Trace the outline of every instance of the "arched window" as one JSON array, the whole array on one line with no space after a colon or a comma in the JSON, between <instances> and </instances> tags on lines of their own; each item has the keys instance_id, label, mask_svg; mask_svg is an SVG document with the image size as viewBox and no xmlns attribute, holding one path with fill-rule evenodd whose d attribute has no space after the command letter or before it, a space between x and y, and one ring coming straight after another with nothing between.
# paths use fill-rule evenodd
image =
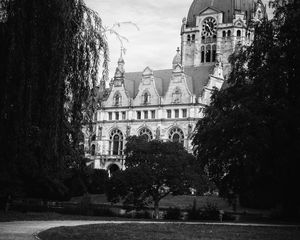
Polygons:
<instances>
[{"instance_id":1,"label":"arched window","mask_svg":"<svg viewBox=\"0 0 300 240\"><path fill-rule=\"evenodd\" d=\"M226 36L226 31L223 31L222 33L222 37L225 38Z\"/></svg>"},{"instance_id":2,"label":"arched window","mask_svg":"<svg viewBox=\"0 0 300 240\"><path fill-rule=\"evenodd\" d=\"M123 150L123 136L122 132L118 129L116 129L112 131L110 135L110 151L111 155L121 155Z\"/></svg>"},{"instance_id":3,"label":"arched window","mask_svg":"<svg viewBox=\"0 0 300 240\"><path fill-rule=\"evenodd\" d=\"M150 95L148 91L145 91L142 96L142 104L146 105L150 103Z\"/></svg>"},{"instance_id":4,"label":"arched window","mask_svg":"<svg viewBox=\"0 0 300 240\"><path fill-rule=\"evenodd\" d=\"M153 139L153 136L151 131L147 128L142 128L139 132L139 136L141 136L145 137L147 141L149 141Z\"/></svg>"},{"instance_id":5,"label":"arched window","mask_svg":"<svg viewBox=\"0 0 300 240\"><path fill-rule=\"evenodd\" d=\"M114 105L116 106L120 106L121 104L121 94L118 92L116 92L114 96Z\"/></svg>"},{"instance_id":6,"label":"arched window","mask_svg":"<svg viewBox=\"0 0 300 240\"><path fill-rule=\"evenodd\" d=\"M212 48L212 62L215 62L216 60L216 45L213 45Z\"/></svg>"},{"instance_id":7,"label":"arched window","mask_svg":"<svg viewBox=\"0 0 300 240\"><path fill-rule=\"evenodd\" d=\"M183 132L180 128L176 127L174 128L172 128L169 133L168 137L170 141L179 143L183 144L184 142L184 136Z\"/></svg>"},{"instance_id":8,"label":"arched window","mask_svg":"<svg viewBox=\"0 0 300 240\"><path fill-rule=\"evenodd\" d=\"M191 40L191 39L190 35L187 35L187 41L190 42Z\"/></svg>"},{"instance_id":9,"label":"arched window","mask_svg":"<svg viewBox=\"0 0 300 240\"><path fill-rule=\"evenodd\" d=\"M215 35L213 35L213 42L216 42L217 40L217 36Z\"/></svg>"},{"instance_id":10,"label":"arched window","mask_svg":"<svg viewBox=\"0 0 300 240\"><path fill-rule=\"evenodd\" d=\"M228 30L227 33L227 34L228 39L231 35L231 30Z\"/></svg>"},{"instance_id":11,"label":"arched window","mask_svg":"<svg viewBox=\"0 0 300 240\"><path fill-rule=\"evenodd\" d=\"M203 45L201 48L201 63L204 63L205 54L205 50Z\"/></svg>"},{"instance_id":12,"label":"arched window","mask_svg":"<svg viewBox=\"0 0 300 240\"><path fill-rule=\"evenodd\" d=\"M206 48L206 62L211 62L211 45L207 45Z\"/></svg>"},{"instance_id":13,"label":"arched window","mask_svg":"<svg viewBox=\"0 0 300 240\"><path fill-rule=\"evenodd\" d=\"M237 38L240 38L241 36L241 31L239 30L237 30Z\"/></svg>"},{"instance_id":14,"label":"arched window","mask_svg":"<svg viewBox=\"0 0 300 240\"><path fill-rule=\"evenodd\" d=\"M97 147L93 144L91 147L91 155L94 156L95 156L96 148Z\"/></svg>"},{"instance_id":15,"label":"arched window","mask_svg":"<svg viewBox=\"0 0 300 240\"><path fill-rule=\"evenodd\" d=\"M174 92L173 93L172 99L173 97L172 102L173 103L180 103L181 101L181 95L182 95L181 91L177 86Z\"/></svg>"}]
</instances>

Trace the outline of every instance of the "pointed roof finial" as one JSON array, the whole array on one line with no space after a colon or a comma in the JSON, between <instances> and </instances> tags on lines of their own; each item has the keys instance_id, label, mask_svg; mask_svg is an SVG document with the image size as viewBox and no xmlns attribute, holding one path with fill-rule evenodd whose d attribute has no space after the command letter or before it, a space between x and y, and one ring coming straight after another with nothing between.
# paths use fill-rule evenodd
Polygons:
<instances>
[{"instance_id":1,"label":"pointed roof finial","mask_svg":"<svg viewBox=\"0 0 300 240\"><path fill-rule=\"evenodd\" d=\"M124 63L123 55L123 51L125 54L125 48L121 47L120 52L120 57L118 61L118 63Z\"/></svg>"},{"instance_id":2,"label":"pointed roof finial","mask_svg":"<svg viewBox=\"0 0 300 240\"><path fill-rule=\"evenodd\" d=\"M173 67L174 69L175 65L180 64L181 66L181 58L180 49L178 46L176 52L177 52L174 58L173 59L173 63L172 61Z\"/></svg>"}]
</instances>

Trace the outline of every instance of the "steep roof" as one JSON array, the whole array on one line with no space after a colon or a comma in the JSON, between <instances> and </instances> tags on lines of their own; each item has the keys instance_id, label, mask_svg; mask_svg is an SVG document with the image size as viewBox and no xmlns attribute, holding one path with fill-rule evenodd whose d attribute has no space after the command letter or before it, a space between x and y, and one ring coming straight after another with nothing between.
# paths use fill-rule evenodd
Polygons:
<instances>
[{"instance_id":1,"label":"steep roof","mask_svg":"<svg viewBox=\"0 0 300 240\"><path fill-rule=\"evenodd\" d=\"M197 96L200 95L204 87L207 83L209 78L209 74L214 70L212 64L207 66L191 67L184 67L184 73L186 74L187 84L190 91ZM164 96L168 88L172 75L172 69L166 69L160 70L153 71L153 73L157 90L160 96ZM141 81L142 77L142 72L130 72L125 74L125 79L124 83L126 88L130 95L133 99L137 94L139 85Z\"/></svg>"}]
</instances>

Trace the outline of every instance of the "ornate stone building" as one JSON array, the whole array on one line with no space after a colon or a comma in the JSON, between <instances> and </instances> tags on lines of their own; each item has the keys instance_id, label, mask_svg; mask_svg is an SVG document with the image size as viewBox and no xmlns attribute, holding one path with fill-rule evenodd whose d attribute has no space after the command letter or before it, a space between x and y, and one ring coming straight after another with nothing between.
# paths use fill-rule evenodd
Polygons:
<instances>
[{"instance_id":1,"label":"ornate stone building","mask_svg":"<svg viewBox=\"0 0 300 240\"><path fill-rule=\"evenodd\" d=\"M181 35L181 48L177 50L170 69L154 71L147 66L142 72L126 73L124 67L125 63L121 54L121 56L109 89L105 89L105 84L102 80L99 89L99 96L104 96L103 91L109 92L106 96L100 99L100 105L96 115L92 134L86 134L85 145L86 154L95 168L105 169L112 171L119 169L124 169L124 158L123 153L127 136L134 135L144 135L149 139L160 139L164 141L174 141L182 143L188 150L192 150L190 137L197 121L203 117L203 108L210 103L211 92L213 88L220 89L227 78L230 68L228 61L229 55L233 53L238 46L252 43L253 33L250 23L259 21L266 16L265 7L260 0L194 0L189 10L188 16L182 20Z\"/></svg>"}]
</instances>

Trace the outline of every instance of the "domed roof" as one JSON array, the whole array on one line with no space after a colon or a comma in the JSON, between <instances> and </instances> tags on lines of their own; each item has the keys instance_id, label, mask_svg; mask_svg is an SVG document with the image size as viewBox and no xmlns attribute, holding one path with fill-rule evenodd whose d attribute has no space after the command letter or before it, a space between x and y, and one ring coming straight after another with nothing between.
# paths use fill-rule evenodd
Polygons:
<instances>
[{"instance_id":1,"label":"domed roof","mask_svg":"<svg viewBox=\"0 0 300 240\"><path fill-rule=\"evenodd\" d=\"M187 27L195 27L196 25L196 16L197 16L204 10L209 7L210 7L223 12L224 14L223 23L227 23L232 22L234 10L238 10L247 11L247 20L249 19L251 14L250 13L253 9L253 4L255 0L194 0L189 10L188 16L187 19Z\"/></svg>"}]
</instances>

